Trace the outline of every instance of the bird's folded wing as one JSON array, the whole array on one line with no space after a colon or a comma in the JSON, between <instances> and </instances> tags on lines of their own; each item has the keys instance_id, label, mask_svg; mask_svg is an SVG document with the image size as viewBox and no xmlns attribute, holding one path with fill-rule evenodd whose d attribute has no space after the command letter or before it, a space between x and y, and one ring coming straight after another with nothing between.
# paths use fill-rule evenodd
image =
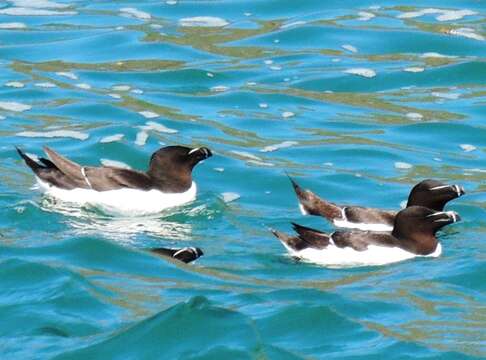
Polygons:
<instances>
[{"instance_id":1,"label":"bird's folded wing","mask_svg":"<svg viewBox=\"0 0 486 360\"><path fill-rule=\"evenodd\" d=\"M60 155L48 147L46 146L44 150L53 164L57 167L57 169L70 178L78 180L83 180L84 178L82 171L82 167L78 164Z\"/></svg>"}]
</instances>

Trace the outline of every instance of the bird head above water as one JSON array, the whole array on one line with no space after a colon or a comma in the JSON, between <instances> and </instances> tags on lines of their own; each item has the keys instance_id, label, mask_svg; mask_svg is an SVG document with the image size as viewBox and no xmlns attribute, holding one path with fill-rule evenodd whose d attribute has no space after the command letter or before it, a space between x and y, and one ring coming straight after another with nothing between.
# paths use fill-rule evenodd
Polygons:
<instances>
[{"instance_id":1,"label":"bird head above water","mask_svg":"<svg viewBox=\"0 0 486 360\"><path fill-rule=\"evenodd\" d=\"M422 206L439 211L443 210L446 203L465 194L464 188L456 184L451 185L445 184L439 181L431 179L427 179L422 181L413 187L410 193L408 200L407 207L412 206Z\"/></svg>"}]
</instances>

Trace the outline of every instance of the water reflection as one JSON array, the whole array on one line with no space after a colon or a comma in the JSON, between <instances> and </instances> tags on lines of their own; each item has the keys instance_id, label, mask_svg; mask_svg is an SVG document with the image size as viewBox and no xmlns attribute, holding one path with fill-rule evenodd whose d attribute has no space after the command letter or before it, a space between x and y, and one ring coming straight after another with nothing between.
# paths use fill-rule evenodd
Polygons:
<instances>
[{"instance_id":1,"label":"water reflection","mask_svg":"<svg viewBox=\"0 0 486 360\"><path fill-rule=\"evenodd\" d=\"M194 213L194 211L201 211L200 207L189 209L184 207L171 209L162 213L151 215L134 217L122 216L114 216L104 213L98 208L91 206L85 206L81 207L68 203L60 201L51 197L44 196L39 205L41 210L49 212L55 212L66 216L65 222L73 228L76 235L80 235L103 236L127 244L135 244L137 235L143 234L167 240L186 240L191 239L192 229L191 223L185 223L168 220L166 219L182 213Z\"/></svg>"}]
</instances>

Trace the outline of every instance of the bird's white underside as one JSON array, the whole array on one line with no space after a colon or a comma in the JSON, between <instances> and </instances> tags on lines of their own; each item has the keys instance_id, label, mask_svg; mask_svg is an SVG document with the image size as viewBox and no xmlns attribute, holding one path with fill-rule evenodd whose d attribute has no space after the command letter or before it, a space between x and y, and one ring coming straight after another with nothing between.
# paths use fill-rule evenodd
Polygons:
<instances>
[{"instance_id":1,"label":"bird's white underside","mask_svg":"<svg viewBox=\"0 0 486 360\"><path fill-rule=\"evenodd\" d=\"M196 198L197 188L196 183L193 181L191 187L186 191L182 193L164 193L158 190L149 190L147 191L127 188L107 191L98 191L90 189L81 189L81 188L70 190L62 189L49 184L36 177L39 187L45 194L66 202L73 203L80 205L91 205L99 208L106 212L125 215L136 216L157 213L169 208L183 205L192 201Z\"/></svg>"},{"instance_id":2,"label":"bird's white underside","mask_svg":"<svg viewBox=\"0 0 486 360\"><path fill-rule=\"evenodd\" d=\"M363 251L357 251L349 247L339 248L332 244L328 245L325 249L315 249L309 248L298 251L292 249L282 242L285 247L291 256L320 265L331 267L370 266L382 265L402 261L416 257L436 257L440 256L442 252L442 248L440 242L437 246L436 250L432 253L425 256L412 253L397 247L385 247L373 245L368 246L367 250Z\"/></svg>"}]
</instances>

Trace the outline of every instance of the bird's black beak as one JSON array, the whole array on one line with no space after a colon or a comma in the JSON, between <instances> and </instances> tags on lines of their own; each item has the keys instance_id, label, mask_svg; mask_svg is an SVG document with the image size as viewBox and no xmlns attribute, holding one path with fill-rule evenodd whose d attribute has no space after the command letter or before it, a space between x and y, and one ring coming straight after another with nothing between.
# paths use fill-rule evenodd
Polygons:
<instances>
[{"instance_id":1,"label":"bird's black beak","mask_svg":"<svg viewBox=\"0 0 486 360\"><path fill-rule=\"evenodd\" d=\"M206 147L202 147L198 148L195 148L190 151L189 151L188 155L196 155L202 160L206 159L212 156L213 155L210 149Z\"/></svg>"},{"instance_id":2,"label":"bird's black beak","mask_svg":"<svg viewBox=\"0 0 486 360\"><path fill-rule=\"evenodd\" d=\"M466 192L465 191L463 187L455 184L456 185L452 185L453 189L454 189L458 196L459 197L463 195L465 195Z\"/></svg>"},{"instance_id":3,"label":"bird's black beak","mask_svg":"<svg viewBox=\"0 0 486 360\"><path fill-rule=\"evenodd\" d=\"M432 218L434 222L441 222L454 223L460 221L461 219L460 215L456 212L452 211L443 211L439 212L436 212L426 216Z\"/></svg>"}]
</instances>

